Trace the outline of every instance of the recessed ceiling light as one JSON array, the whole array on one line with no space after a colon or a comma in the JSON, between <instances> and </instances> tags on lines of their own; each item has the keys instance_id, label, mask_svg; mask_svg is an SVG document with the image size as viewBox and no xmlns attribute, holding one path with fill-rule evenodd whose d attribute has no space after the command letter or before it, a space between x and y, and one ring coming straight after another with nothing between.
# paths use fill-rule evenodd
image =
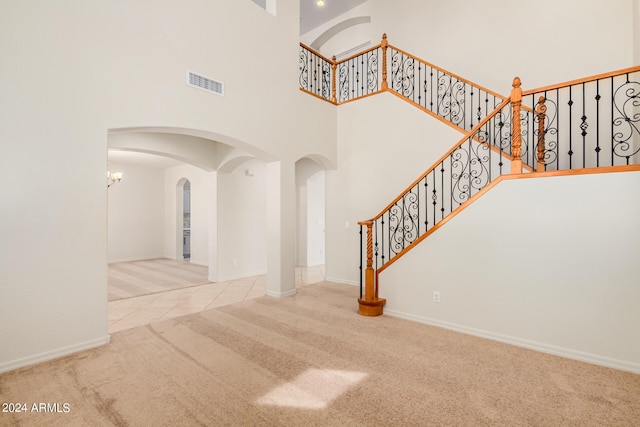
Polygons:
<instances>
[{"instance_id":1,"label":"recessed ceiling light","mask_svg":"<svg viewBox=\"0 0 640 427\"><path fill-rule=\"evenodd\" d=\"M319 0L316 2L317 6L321 7L325 5L325 2L323 0Z\"/></svg>"}]
</instances>

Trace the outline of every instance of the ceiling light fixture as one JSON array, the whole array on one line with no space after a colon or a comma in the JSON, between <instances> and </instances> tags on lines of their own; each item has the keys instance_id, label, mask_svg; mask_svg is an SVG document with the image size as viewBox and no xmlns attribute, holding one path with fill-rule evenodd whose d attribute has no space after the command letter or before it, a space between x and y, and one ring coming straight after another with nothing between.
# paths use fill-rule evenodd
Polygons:
<instances>
[{"instance_id":1,"label":"ceiling light fixture","mask_svg":"<svg viewBox=\"0 0 640 427\"><path fill-rule=\"evenodd\" d=\"M321 7L325 5L325 2L323 0L319 0L316 2L317 6Z\"/></svg>"}]
</instances>

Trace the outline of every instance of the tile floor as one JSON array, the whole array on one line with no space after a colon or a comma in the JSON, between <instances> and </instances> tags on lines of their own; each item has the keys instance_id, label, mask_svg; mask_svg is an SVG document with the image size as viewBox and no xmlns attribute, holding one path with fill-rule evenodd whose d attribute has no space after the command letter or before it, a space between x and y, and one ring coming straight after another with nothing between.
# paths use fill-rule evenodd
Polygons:
<instances>
[{"instance_id":1,"label":"tile floor","mask_svg":"<svg viewBox=\"0 0 640 427\"><path fill-rule=\"evenodd\" d=\"M166 319L198 312L212 308L235 303L244 300L264 296L266 292L266 275L259 275L225 282L211 283L175 290L108 302L108 332L112 333ZM317 283L324 280L324 265L320 266L296 268L296 287Z\"/></svg>"}]
</instances>

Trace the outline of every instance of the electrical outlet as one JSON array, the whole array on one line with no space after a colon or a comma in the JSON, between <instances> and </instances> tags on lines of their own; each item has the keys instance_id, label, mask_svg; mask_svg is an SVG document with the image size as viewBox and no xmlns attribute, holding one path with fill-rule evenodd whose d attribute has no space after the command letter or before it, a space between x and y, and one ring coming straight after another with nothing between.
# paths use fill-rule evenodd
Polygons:
<instances>
[{"instance_id":1,"label":"electrical outlet","mask_svg":"<svg viewBox=\"0 0 640 427\"><path fill-rule=\"evenodd\" d=\"M440 303L440 292L436 291L434 291L433 294L433 302L436 303Z\"/></svg>"}]
</instances>

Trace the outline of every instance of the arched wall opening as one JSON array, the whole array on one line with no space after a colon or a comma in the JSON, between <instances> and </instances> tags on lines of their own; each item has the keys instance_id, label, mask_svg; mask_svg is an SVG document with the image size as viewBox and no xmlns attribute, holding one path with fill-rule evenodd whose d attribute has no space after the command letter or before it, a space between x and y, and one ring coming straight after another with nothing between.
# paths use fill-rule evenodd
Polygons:
<instances>
[{"instance_id":1,"label":"arched wall opening","mask_svg":"<svg viewBox=\"0 0 640 427\"><path fill-rule=\"evenodd\" d=\"M296 237L296 265L304 267L316 266L325 264L325 170L314 161L308 158L304 158L296 162L296 216L297 220Z\"/></svg>"},{"instance_id":2,"label":"arched wall opening","mask_svg":"<svg viewBox=\"0 0 640 427\"><path fill-rule=\"evenodd\" d=\"M175 258L178 260L182 259L189 262L191 255L191 184L189 180L185 178L181 178L176 185L176 211L175 226L176 239Z\"/></svg>"}]
</instances>

